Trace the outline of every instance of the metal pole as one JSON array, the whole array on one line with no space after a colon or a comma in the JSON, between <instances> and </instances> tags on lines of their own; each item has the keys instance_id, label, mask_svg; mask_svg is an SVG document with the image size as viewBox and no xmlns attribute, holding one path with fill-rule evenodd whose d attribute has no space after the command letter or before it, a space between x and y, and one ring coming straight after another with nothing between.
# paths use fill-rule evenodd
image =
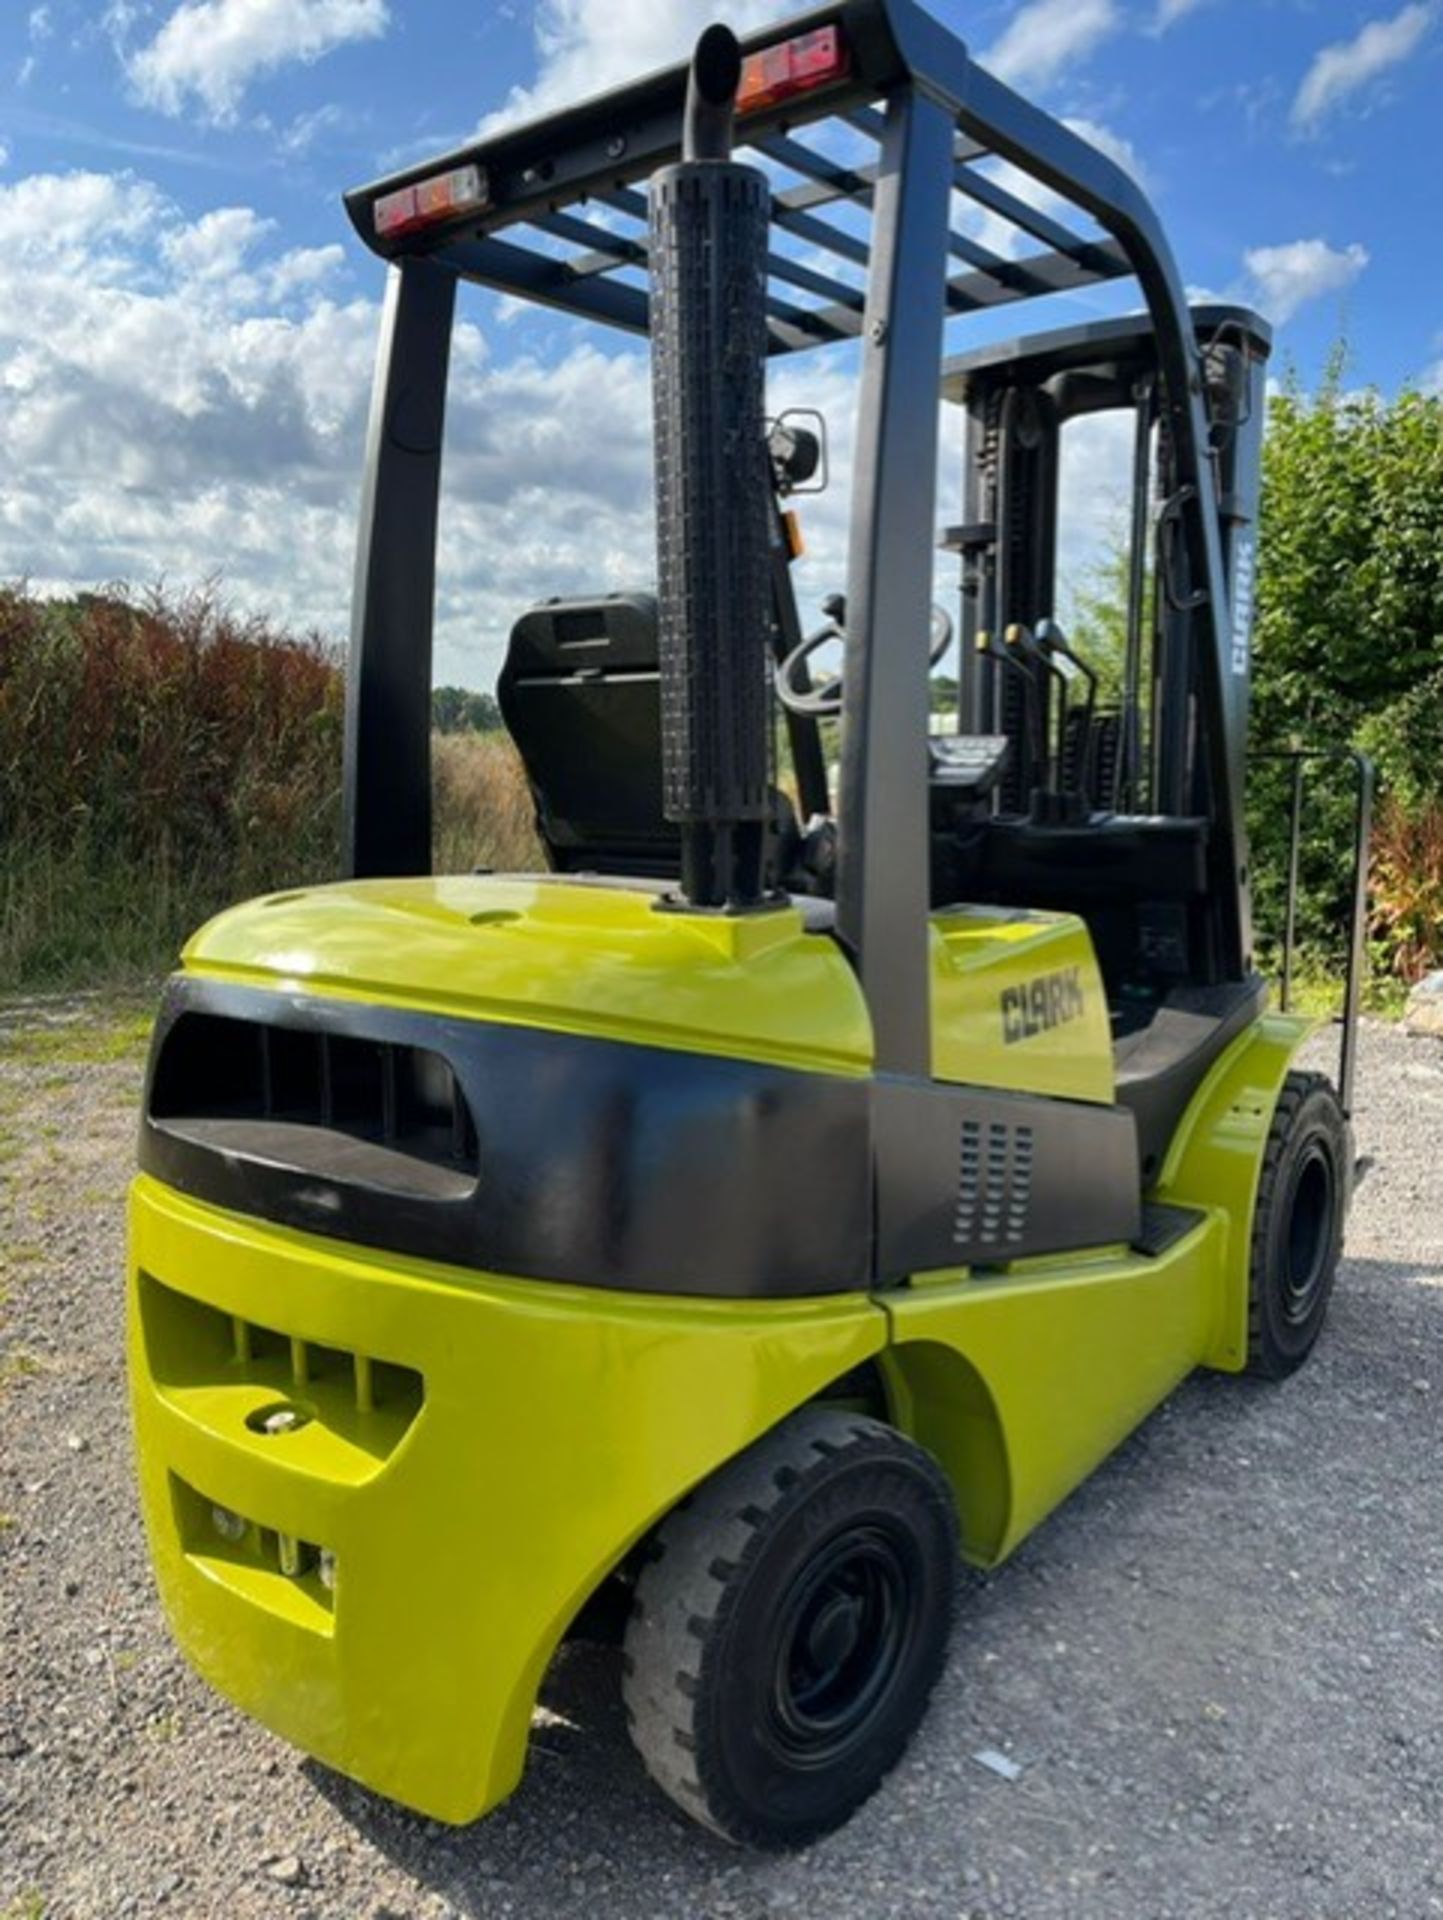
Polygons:
<instances>
[{"instance_id":1,"label":"metal pole","mask_svg":"<svg viewBox=\"0 0 1443 1920\"><path fill-rule=\"evenodd\" d=\"M804 826L811 816L830 814L831 808L825 757L818 722L783 709L797 790L798 808ZM781 665L802 638L782 509L777 505L771 514L772 648L774 665ZM802 691L811 685L804 662L796 677Z\"/></svg>"},{"instance_id":2,"label":"metal pole","mask_svg":"<svg viewBox=\"0 0 1443 1920\"><path fill-rule=\"evenodd\" d=\"M938 386L944 323L948 223L955 115L931 97L902 86L889 99L879 156L872 259L865 313L850 547L836 928L858 967L872 1018L878 1071L922 1075L931 1073L930 884L926 743L929 699L928 655L939 422Z\"/></svg>"},{"instance_id":3,"label":"metal pole","mask_svg":"<svg viewBox=\"0 0 1443 1920\"><path fill-rule=\"evenodd\" d=\"M1291 806L1289 834L1289 850L1285 908L1285 918L1280 999L1280 1011L1290 1012L1300 857L1301 817L1305 770L1305 759L1301 752L1292 756Z\"/></svg>"},{"instance_id":4,"label":"metal pole","mask_svg":"<svg viewBox=\"0 0 1443 1920\"><path fill-rule=\"evenodd\" d=\"M1135 396L1136 403L1128 603L1121 729L1111 800L1113 811L1122 811L1125 797L1129 811L1136 808L1136 772L1140 762L1140 699L1143 627L1146 613L1147 547L1151 485L1151 454L1153 383L1150 379L1139 381Z\"/></svg>"},{"instance_id":5,"label":"metal pole","mask_svg":"<svg viewBox=\"0 0 1443 1920\"><path fill-rule=\"evenodd\" d=\"M345 870L355 877L430 873L432 864L430 758L431 669L437 520L446 393L456 282L455 275L418 258L390 270L379 344L362 494L347 673L343 786Z\"/></svg>"},{"instance_id":6,"label":"metal pole","mask_svg":"<svg viewBox=\"0 0 1443 1920\"><path fill-rule=\"evenodd\" d=\"M1355 751L1350 754L1358 779L1358 805L1355 829L1352 916L1339 1071L1340 1101L1345 1115L1351 1118L1356 1066L1357 1032L1366 942L1370 844L1376 769L1368 755Z\"/></svg>"}]
</instances>

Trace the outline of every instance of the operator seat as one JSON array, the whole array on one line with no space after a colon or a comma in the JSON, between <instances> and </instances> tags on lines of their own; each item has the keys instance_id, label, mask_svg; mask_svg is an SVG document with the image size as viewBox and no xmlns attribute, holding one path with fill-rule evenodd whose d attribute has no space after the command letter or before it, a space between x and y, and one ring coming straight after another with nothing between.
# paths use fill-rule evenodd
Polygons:
<instances>
[{"instance_id":1,"label":"operator seat","mask_svg":"<svg viewBox=\"0 0 1443 1920\"><path fill-rule=\"evenodd\" d=\"M520 754L535 803L537 823L553 871L605 875L666 882L680 879L680 834L663 813L663 760L657 602L650 592L620 592L607 595L547 600L524 613L513 627L497 690L502 716ZM774 875L786 876L795 864L801 844L794 808L776 788L768 865Z\"/></svg>"},{"instance_id":2,"label":"operator seat","mask_svg":"<svg viewBox=\"0 0 1443 1920\"><path fill-rule=\"evenodd\" d=\"M528 610L515 623L497 689L500 710L522 759L536 804L538 827L554 869L563 872L586 871L665 879L680 873L679 831L663 815L657 611L654 595L619 593L588 598L550 600Z\"/></svg>"}]
</instances>

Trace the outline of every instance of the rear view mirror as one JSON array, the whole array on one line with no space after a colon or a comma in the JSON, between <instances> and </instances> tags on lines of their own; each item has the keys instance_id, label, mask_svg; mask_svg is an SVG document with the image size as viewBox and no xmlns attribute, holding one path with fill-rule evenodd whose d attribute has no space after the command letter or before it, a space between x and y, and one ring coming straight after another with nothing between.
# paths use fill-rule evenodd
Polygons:
<instances>
[{"instance_id":1,"label":"rear view mirror","mask_svg":"<svg viewBox=\"0 0 1443 1920\"><path fill-rule=\"evenodd\" d=\"M777 492L784 497L802 493L816 494L824 491L828 483L827 432L824 416L814 409L790 409L769 424L767 435L767 448Z\"/></svg>"}]
</instances>

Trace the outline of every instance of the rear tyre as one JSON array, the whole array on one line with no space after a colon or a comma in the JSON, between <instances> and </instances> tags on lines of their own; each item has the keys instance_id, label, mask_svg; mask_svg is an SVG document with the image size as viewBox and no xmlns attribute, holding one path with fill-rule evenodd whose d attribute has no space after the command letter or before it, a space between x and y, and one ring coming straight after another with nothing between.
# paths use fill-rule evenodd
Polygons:
<instances>
[{"instance_id":1,"label":"rear tyre","mask_svg":"<svg viewBox=\"0 0 1443 1920\"><path fill-rule=\"evenodd\" d=\"M1310 1354L1325 1321L1341 1251L1350 1176L1350 1131L1334 1088L1323 1075L1294 1072L1287 1076L1269 1131L1252 1232L1248 1371L1276 1381L1294 1372Z\"/></svg>"},{"instance_id":2,"label":"rear tyre","mask_svg":"<svg viewBox=\"0 0 1443 1920\"><path fill-rule=\"evenodd\" d=\"M670 1514L657 1532L655 1556L642 1569L625 1643L624 1695L632 1737L651 1776L684 1811L730 1841L772 1849L797 1847L843 1824L899 1759L922 1717L945 1658L957 1584L958 1530L950 1486L933 1458L879 1421L826 1408L807 1408L743 1453Z\"/></svg>"}]
</instances>

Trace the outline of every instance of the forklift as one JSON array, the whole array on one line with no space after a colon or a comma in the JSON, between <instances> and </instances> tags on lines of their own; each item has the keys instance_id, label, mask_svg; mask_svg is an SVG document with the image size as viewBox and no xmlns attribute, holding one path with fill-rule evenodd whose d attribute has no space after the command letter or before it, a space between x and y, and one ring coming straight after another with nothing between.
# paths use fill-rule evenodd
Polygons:
<instances>
[{"instance_id":1,"label":"forklift","mask_svg":"<svg viewBox=\"0 0 1443 1920\"><path fill-rule=\"evenodd\" d=\"M350 193L349 218L389 270L362 499L348 683L344 879L236 906L193 936L166 990L153 1042L129 1220L128 1341L142 1499L160 1592L180 1647L218 1690L322 1762L439 1821L470 1822L516 1789L541 1681L563 1641L614 1624L629 1728L648 1771L684 1812L736 1844L795 1848L845 1821L903 1755L945 1661L961 1561L993 1569L1197 1367L1283 1379L1309 1355L1328 1311L1355 1170L1349 1107L1360 927L1355 917L1341 1086L1293 1064L1310 1024L1271 1007L1253 952L1243 797L1267 326L1242 309L1190 310L1160 225L1134 179L990 75L913 0L841 0L743 41L710 27L687 62ZM655 423L656 590L551 599L517 612L498 694L534 796L545 872L432 875L429 704L437 517L450 335L461 280L649 340ZM1123 657L1104 663L1068 641L1057 607L1059 447L1069 422L1114 411L1135 423L1130 600ZM848 570L821 629L805 634L794 589L795 503L823 463L816 424L767 417L768 366L818 347L839 353L859 380ZM956 326L1021 300L1091 294L1130 282L1143 311L954 354ZM968 443L951 520L938 511L944 409L965 411ZM938 724L930 684L955 649L958 710ZM955 572L956 614L934 608L936 570Z\"/></svg>"}]
</instances>

